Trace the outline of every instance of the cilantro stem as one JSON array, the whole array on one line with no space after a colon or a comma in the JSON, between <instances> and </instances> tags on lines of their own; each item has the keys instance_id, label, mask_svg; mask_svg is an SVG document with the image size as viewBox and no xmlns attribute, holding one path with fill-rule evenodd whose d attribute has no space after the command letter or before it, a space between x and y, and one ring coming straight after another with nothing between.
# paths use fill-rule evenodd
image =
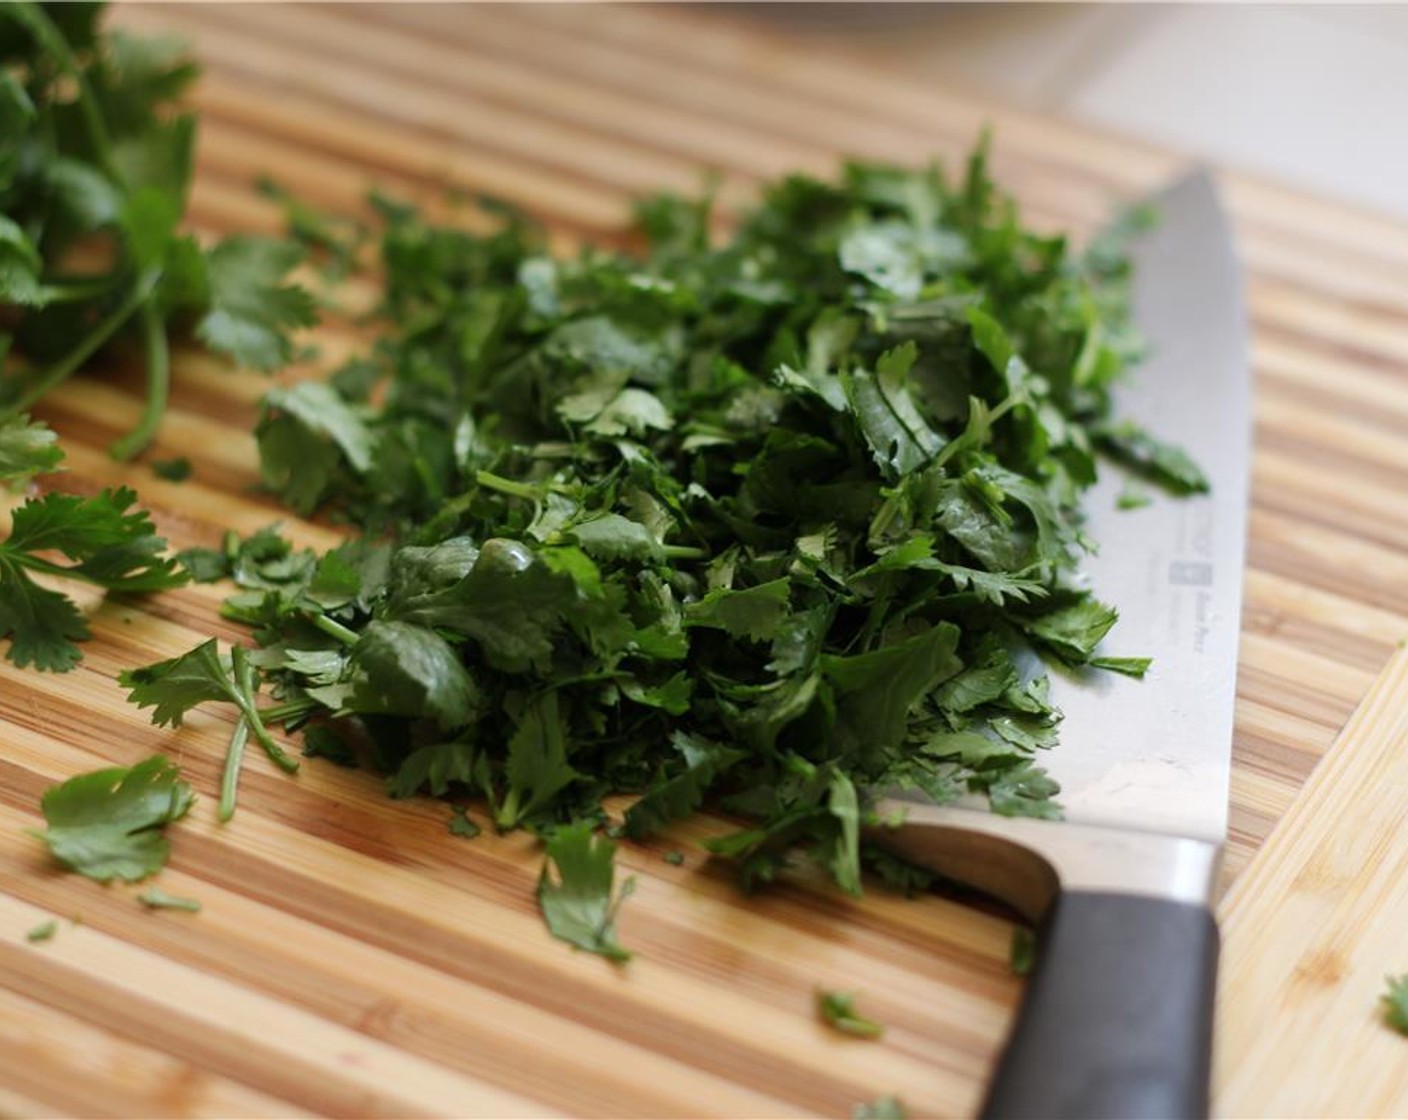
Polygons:
<instances>
[{"instance_id":1,"label":"cilantro stem","mask_svg":"<svg viewBox=\"0 0 1408 1120\"><path fill-rule=\"evenodd\" d=\"M159 269L149 269L141 274L124 301L116 308L68 354L32 380L28 388L6 408L4 415L12 415L28 411L33 404L70 376L134 314L148 298L160 277Z\"/></svg>"},{"instance_id":2,"label":"cilantro stem","mask_svg":"<svg viewBox=\"0 0 1408 1120\"><path fill-rule=\"evenodd\" d=\"M230 742L222 778L220 797L217 815L221 822L228 822L234 814L239 774L249 733L249 721L242 713L236 724Z\"/></svg>"},{"instance_id":3,"label":"cilantro stem","mask_svg":"<svg viewBox=\"0 0 1408 1120\"><path fill-rule=\"evenodd\" d=\"M288 755L271 737L254 702L254 685L252 668L248 661L247 653L243 646L233 645L231 654L233 675L236 688L236 703L248 721L250 729L270 759L287 773L294 773L299 769L299 763Z\"/></svg>"},{"instance_id":4,"label":"cilantro stem","mask_svg":"<svg viewBox=\"0 0 1408 1120\"><path fill-rule=\"evenodd\" d=\"M360 640L361 636L356 632L324 614L310 614L306 617L315 627L324 633L349 646L356 645Z\"/></svg>"},{"instance_id":5,"label":"cilantro stem","mask_svg":"<svg viewBox=\"0 0 1408 1120\"><path fill-rule=\"evenodd\" d=\"M530 484L514 481L484 470L476 471L476 482L483 487L509 495L536 502L541 498L539 488Z\"/></svg>"},{"instance_id":6,"label":"cilantro stem","mask_svg":"<svg viewBox=\"0 0 1408 1120\"><path fill-rule=\"evenodd\" d=\"M664 557L672 559L708 559L711 553L706 549L691 546L675 545L664 545L663 549Z\"/></svg>"},{"instance_id":7,"label":"cilantro stem","mask_svg":"<svg viewBox=\"0 0 1408 1120\"><path fill-rule=\"evenodd\" d=\"M311 700L294 700L260 709L260 715L266 726L271 723L282 723L317 710L321 705Z\"/></svg>"},{"instance_id":8,"label":"cilantro stem","mask_svg":"<svg viewBox=\"0 0 1408 1120\"><path fill-rule=\"evenodd\" d=\"M115 285L111 274L93 277L56 277L41 281L40 293L44 302L48 304L71 302L81 302L100 297Z\"/></svg>"},{"instance_id":9,"label":"cilantro stem","mask_svg":"<svg viewBox=\"0 0 1408 1120\"><path fill-rule=\"evenodd\" d=\"M150 302L141 307L141 322L147 356L147 395L143 412L137 426L125 436L113 443L109 449L110 455L117 460L128 460L146 448L154 436L167 404L170 380L169 347L161 315Z\"/></svg>"}]
</instances>

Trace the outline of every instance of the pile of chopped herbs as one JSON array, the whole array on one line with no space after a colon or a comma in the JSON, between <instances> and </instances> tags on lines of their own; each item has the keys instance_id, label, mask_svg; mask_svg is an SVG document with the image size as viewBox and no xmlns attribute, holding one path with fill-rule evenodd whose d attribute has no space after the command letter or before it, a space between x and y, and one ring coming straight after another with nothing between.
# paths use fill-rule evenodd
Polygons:
<instances>
[{"instance_id":1,"label":"pile of chopped herbs","mask_svg":"<svg viewBox=\"0 0 1408 1120\"><path fill-rule=\"evenodd\" d=\"M27 410L119 336L130 335L143 352L147 383L145 408L135 428L111 447L115 457L130 458L150 444L166 406L170 377L168 331L191 328L206 346L247 366L271 371L287 363L293 355L290 331L314 321L314 304L308 293L284 280L302 254L294 242L236 235L208 247L178 229L190 190L197 120L179 101L199 71L178 39L132 36L100 27L101 3L38 3L16 0L0 6L0 364L0 422Z\"/></svg>"},{"instance_id":2,"label":"pile of chopped herbs","mask_svg":"<svg viewBox=\"0 0 1408 1120\"><path fill-rule=\"evenodd\" d=\"M232 813L240 755L249 736L290 769L267 727L306 728L306 753L374 762L397 798L424 792L478 800L499 830L525 827L555 838L561 882L543 888L566 905L570 865L596 866L606 886L587 911L558 914L583 945L614 952L608 849L592 846L608 795L636 795L618 829L645 838L707 803L747 823L708 846L737 861L746 885L771 879L801 849L855 893L864 861L912 886L914 873L861 843L876 790L917 789L939 802L980 794L997 813L1056 817L1058 789L1037 762L1058 736L1041 661L1140 675L1148 662L1098 652L1117 615L1083 586L1080 500L1103 452L1176 491L1206 486L1189 461L1112 415L1111 391L1140 350L1129 320L1125 225L1084 251L1022 227L1014 203L993 186L981 145L956 183L940 172L851 163L834 183L791 176L716 244L707 202L662 195L639 206L642 252L548 256L540 229L505 207L488 235L428 223L415 209L380 199L383 332L375 347L331 376L269 392L257 432L264 483L299 514L337 517L363 533L323 555L295 550L275 529L181 557L196 579L233 579L225 614L251 627L259 649L222 654L214 643L123 676L134 700L171 725L196 704L223 699L239 707L221 814ZM261 682L277 702L258 706Z\"/></svg>"}]
</instances>

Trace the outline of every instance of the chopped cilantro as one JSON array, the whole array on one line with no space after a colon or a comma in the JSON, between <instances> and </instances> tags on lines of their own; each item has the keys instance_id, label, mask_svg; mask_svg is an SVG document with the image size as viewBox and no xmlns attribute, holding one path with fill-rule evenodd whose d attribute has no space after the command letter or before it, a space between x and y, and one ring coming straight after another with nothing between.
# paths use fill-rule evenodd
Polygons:
<instances>
[{"instance_id":1,"label":"chopped cilantro","mask_svg":"<svg viewBox=\"0 0 1408 1120\"><path fill-rule=\"evenodd\" d=\"M872 1039L880 1038L884 1032L883 1025L859 1014L854 1007L855 993L823 990L817 990L816 1003L819 1016L837 1031L857 1037Z\"/></svg>"},{"instance_id":2,"label":"chopped cilantro","mask_svg":"<svg viewBox=\"0 0 1408 1120\"><path fill-rule=\"evenodd\" d=\"M130 768L111 768L80 775L47 789L40 804L49 827L33 833L47 844L55 858L71 870L100 881L119 879L137 881L153 874L164 865L170 848L162 829L185 815L195 799L189 785L180 779L177 767L162 755L156 755Z\"/></svg>"},{"instance_id":3,"label":"chopped cilantro","mask_svg":"<svg viewBox=\"0 0 1408 1120\"><path fill-rule=\"evenodd\" d=\"M634 890L634 878L627 879L613 898L615 843L603 837L596 837L589 821L559 828L546 842L547 859L538 886L539 903L552 935L580 948L618 962L627 961L632 954L618 943L615 927L616 915L621 904Z\"/></svg>"},{"instance_id":4,"label":"chopped cilantro","mask_svg":"<svg viewBox=\"0 0 1408 1120\"><path fill-rule=\"evenodd\" d=\"M677 850L668 850L663 853L661 857L664 862L673 866L683 866L685 862L685 857L683 853Z\"/></svg>"},{"instance_id":5,"label":"chopped cilantro","mask_svg":"<svg viewBox=\"0 0 1408 1120\"><path fill-rule=\"evenodd\" d=\"M263 717L318 728L308 750L345 731L388 776L388 792L476 799L499 830L524 827L550 838L540 898L554 933L596 951L613 952L610 841L592 839L611 795L631 795L619 832L649 837L711 801L745 823L706 848L734 861L746 886L770 882L803 852L856 894L864 863L908 891L932 878L860 841L881 789L910 788L941 802L976 792L998 813L1058 817L1057 786L1037 762L1059 730L1039 659L1140 675L1148 662L1103 653L1117 613L1084 589L1081 499L1108 455L1178 493L1200 485L1187 459L1114 416L1112 389L1141 352L1129 318L1129 272L1116 234L1077 254L1064 239L1031 232L989 178L985 143L959 175L854 163L830 183L797 175L774 185L725 243L710 242L708 204L662 196L641 205L644 252L553 258L532 222L500 205L488 233L432 224L413 207L378 197L383 324L376 346L325 381L301 381L266 394L257 431L263 484L299 513L339 516L363 535L323 555L296 549L274 529L180 556L195 578L234 581L224 614L250 626L258 643L242 676L210 647L123 677L161 722L206 699L235 701L255 735L254 670L279 698ZM278 253L237 245L229 266L265 291ZM272 310L229 309L224 322L280 324L297 301L272 297ZM306 242L334 235L306 210L289 211ZM277 355L273 341L255 337L249 357Z\"/></svg>"},{"instance_id":6,"label":"chopped cilantro","mask_svg":"<svg viewBox=\"0 0 1408 1120\"><path fill-rule=\"evenodd\" d=\"M13 415L0 420L0 482L24 481L32 475L57 469L63 455L56 442L56 434L41 422L33 421L26 415Z\"/></svg>"},{"instance_id":7,"label":"chopped cilantro","mask_svg":"<svg viewBox=\"0 0 1408 1120\"><path fill-rule=\"evenodd\" d=\"M197 900L171 895L157 887L153 887L138 895L138 900L141 904L149 909L170 909L194 913L198 913L202 910L201 903Z\"/></svg>"}]
</instances>

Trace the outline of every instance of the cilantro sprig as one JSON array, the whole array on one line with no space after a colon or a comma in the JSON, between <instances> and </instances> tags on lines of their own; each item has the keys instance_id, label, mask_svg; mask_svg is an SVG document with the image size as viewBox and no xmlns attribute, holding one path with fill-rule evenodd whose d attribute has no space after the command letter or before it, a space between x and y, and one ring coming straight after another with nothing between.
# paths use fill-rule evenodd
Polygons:
<instances>
[{"instance_id":1,"label":"cilantro sprig","mask_svg":"<svg viewBox=\"0 0 1408 1120\"><path fill-rule=\"evenodd\" d=\"M8 362L0 376L0 426L32 407L121 333L130 329L146 357L146 405L135 428L112 445L113 456L129 459L150 444L167 404L171 370L168 329L188 324L209 348L257 369L277 369L293 356L290 332L315 321L313 300L284 278L302 255L292 243L238 235L207 249L179 229L191 181L197 120L178 106L198 71L181 42L100 30L101 4L15 2L0 6L0 246L0 303L9 332L0 337L0 358L9 350L24 360Z\"/></svg>"},{"instance_id":2,"label":"cilantro sprig","mask_svg":"<svg viewBox=\"0 0 1408 1120\"><path fill-rule=\"evenodd\" d=\"M124 487L84 496L55 492L32 496L12 511L9 535L0 540L0 638L9 637L8 658L21 668L32 665L41 670L63 672L72 669L82 657L76 643L90 637L89 628L77 605L64 593L37 583L33 575L85 582L114 592L147 593L179 587L187 580L174 559L164 555L166 546L145 510L135 509L136 493ZM20 416L11 424L0 423L0 481L22 479L58 468L62 458L51 431Z\"/></svg>"}]
</instances>

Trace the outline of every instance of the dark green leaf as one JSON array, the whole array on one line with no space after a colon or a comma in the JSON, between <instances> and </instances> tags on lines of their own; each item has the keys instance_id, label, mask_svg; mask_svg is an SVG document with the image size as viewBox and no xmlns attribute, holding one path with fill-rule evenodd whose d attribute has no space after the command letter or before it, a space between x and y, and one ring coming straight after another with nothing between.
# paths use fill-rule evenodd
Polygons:
<instances>
[{"instance_id":1,"label":"dark green leaf","mask_svg":"<svg viewBox=\"0 0 1408 1120\"><path fill-rule=\"evenodd\" d=\"M615 925L618 908L633 890L634 880L629 878L613 898L615 842L595 836L590 823L583 822L558 829L547 841L545 862L538 886L539 905L554 937L617 962L625 962L632 954L618 943Z\"/></svg>"},{"instance_id":2,"label":"dark green leaf","mask_svg":"<svg viewBox=\"0 0 1408 1120\"><path fill-rule=\"evenodd\" d=\"M293 350L289 333L298 328L310 326L317 320L313 298L303 289L284 282L285 276L301 259L301 250L290 244L259 237L235 236L222 241L207 253L210 307L197 326L197 334L209 347L229 355L239 364L262 370L274 370L290 361Z\"/></svg>"},{"instance_id":3,"label":"dark green leaf","mask_svg":"<svg viewBox=\"0 0 1408 1120\"><path fill-rule=\"evenodd\" d=\"M183 817L195 799L189 786L179 778L178 768L162 755L156 755L130 768L112 768L81 775L46 790L40 805L49 828L36 833L48 846L55 858L69 869L103 882L116 878L132 881L143 879L159 870L166 860L170 846L163 833L164 826Z\"/></svg>"},{"instance_id":4,"label":"dark green leaf","mask_svg":"<svg viewBox=\"0 0 1408 1120\"><path fill-rule=\"evenodd\" d=\"M355 675L351 704L357 712L424 716L431 719L444 731L468 725L478 717L483 701L480 689L459 660L450 644L431 630L404 622L382 621L368 624L352 652Z\"/></svg>"},{"instance_id":5,"label":"dark green leaf","mask_svg":"<svg viewBox=\"0 0 1408 1120\"><path fill-rule=\"evenodd\" d=\"M65 455L57 445L57 435L42 422L30 420L29 416L19 415L0 420L0 481L24 480L35 474L56 470Z\"/></svg>"}]
</instances>

